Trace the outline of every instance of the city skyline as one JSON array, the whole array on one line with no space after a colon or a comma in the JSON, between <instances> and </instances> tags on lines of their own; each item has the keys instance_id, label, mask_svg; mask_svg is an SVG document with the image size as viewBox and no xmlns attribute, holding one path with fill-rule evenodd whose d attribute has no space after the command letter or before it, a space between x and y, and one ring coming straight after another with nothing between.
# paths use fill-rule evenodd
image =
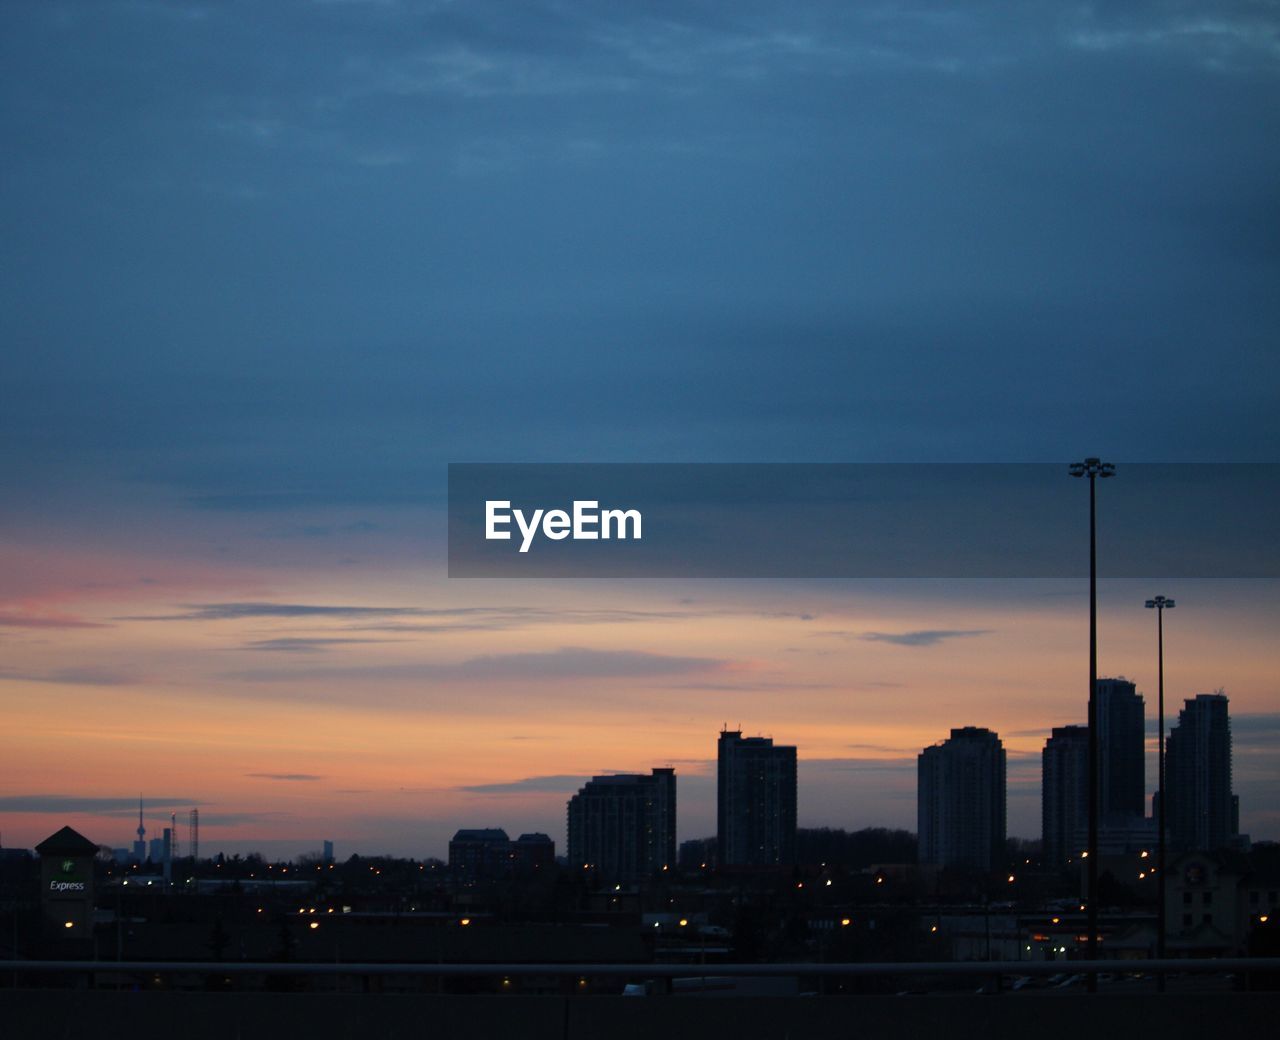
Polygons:
<instances>
[{"instance_id":1,"label":"city skyline","mask_svg":"<svg viewBox=\"0 0 1280 1040\"><path fill-rule=\"evenodd\" d=\"M1046 788L1049 783L1049 766L1050 754L1056 742L1061 745L1060 737L1086 732L1085 727L1077 724L1064 727L1054 727L1049 739L1040 752L1042 781L1038 793L1039 797L1038 806L1040 817L1041 830L1047 839L1051 813ZM585 784L569 802L570 818L573 814L573 807L590 789L599 788L602 784L606 788L614 782L636 782L649 783L646 775L629 774L618 770L607 770L593 777L575 778L571 776L562 776L546 779L556 781L550 785L553 789L566 783L572 784L579 783ZM176 824L179 818L189 831L186 841L190 842L191 838L186 809L172 808L167 814L163 811L168 802L152 806L152 819L157 818L155 814L160 813L161 824L167 818L173 827L172 839L181 846L183 830ZM933 742L925 747L924 754L917 754L914 760L916 764L917 782L914 793L918 809L917 816L922 813L925 796L921 780L923 776L923 758L931 752L936 752L953 741ZM801 821L800 826L817 827L837 827L841 829L854 830L864 826L886 826L882 823L815 819L810 821ZM237 851L260 851L272 858L271 846L279 843L270 839L265 841L249 842L255 848L246 850L241 842L232 842L225 850L220 846L211 849L210 854L222 851L232 853ZM1099 687L1106 687L1110 692L1130 690L1125 696L1140 705L1141 697L1133 694L1133 684L1121 678L1104 678L1099 679ZM713 827L712 831L692 833L686 824L671 835L670 845L672 849L681 841L712 837L719 833L719 827ZM1226 702L1220 694L1203 694L1186 700L1188 710L1194 705L1199 706L1205 703ZM952 740L959 734L964 735L971 732L991 735L1000 748L999 733L991 733L986 728L958 727L951 730ZM163 837L153 837L150 842L150 858L155 859L154 851L170 840L171 827L162 827ZM1117 817L1108 824L1108 831L1112 825L1116 828L1114 840L1137 841L1136 832L1124 839L1120 837L1126 825L1121 818ZM445 858L436 852L425 852L419 847L413 847L406 850L402 848L398 854L406 854L428 858ZM509 809L507 815L501 822L503 826L512 824L525 830L530 826L528 819L522 818L513 819ZM758 744L767 752L772 753L771 739L746 739L744 746L751 747ZM568 850L572 848L571 827L561 834L557 846ZM138 828L137 833L141 833L145 824L144 811L145 796L138 804ZM671 766L651 770L652 776L667 775L674 777L676 770ZM1226 743L1227 765L1227 783L1230 784L1231 768L1231 744L1229 736ZM459 825L473 828L478 824L476 819L450 821L449 825ZM1001 749L1001 787L1006 789L1005 770L1005 752ZM1020 837L1030 840L1035 840L1042 836L1040 832L1019 835L1009 831L1010 837ZM68 799L66 803L57 807L66 812L75 812L74 800ZM317 842L302 839L308 846L304 851L296 854L309 854L317 851L313 847ZM723 772L724 743L727 731L720 730L721 759ZM906 830L919 830L909 825L904 826L896 821L887 825ZM1148 753L1153 742L1149 740L1144 750L1144 765L1149 765L1145 760L1150 757ZM117 848L128 847L119 845L111 840L104 840L100 844ZM1240 811L1238 806L1232 808L1232 821L1236 819ZM275 853L278 858L292 858L295 853L283 854ZM1104 742L1104 752L1118 753L1116 748L1109 748ZM326 847L331 845L334 839L329 837L322 839ZM118 810L111 810L110 818L117 819L120 814ZM374 851L370 848L351 850L368 854ZM778 752L793 752L793 748L778 747ZM1251 835L1256 840L1268 840L1266 835ZM1141 826L1144 817L1136 815L1136 824ZM1178 718L1179 724L1186 715L1186 709ZM192 807L191 816L195 816L199 809ZM1052 810L1054 815L1063 812L1061 808ZM732 731L728 736L737 736L741 731ZM1073 767L1077 772L1081 766L1077 761ZM1054 851L1051 847L1046 847L1046 855ZM1055 774L1064 767L1055 765ZM1006 815L1002 800L1001 815ZM1077 828L1082 825L1083 816L1077 823ZM137 842L130 843L136 852ZM4 832L0 830L0 840L3 840ZM1122 758L1127 752L1119 749ZM1077 750L1076 755L1084 754L1082 750ZM801 755L799 760L802 764L805 760ZM694 772L693 777L696 781L698 774ZM1054 759L1055 763L1059 760L1055 754ZM1146 804L1150 803L1149 795L1146 800ZM110 801L110 799L100 799L100 801ZM1054 824L1056 829L1062 824ZM671 811L670 815L674 818L675 814ZM674 804L674 793L671 798ZM1076 840L1081 840L1078 834Z\"/></svg>"}]
</instances>

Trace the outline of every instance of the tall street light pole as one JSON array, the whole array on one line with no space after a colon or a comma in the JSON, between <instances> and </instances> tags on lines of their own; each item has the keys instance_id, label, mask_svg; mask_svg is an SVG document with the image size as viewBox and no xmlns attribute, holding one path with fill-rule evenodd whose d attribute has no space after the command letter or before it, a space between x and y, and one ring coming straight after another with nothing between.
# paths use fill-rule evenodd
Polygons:
<instances>
[{"instance_id":1,"label":"tall street light pole","mask_svg":"<svg viewBox=\"0 0 1280 1040\"><path fill-rule=\"evenodd\" d=\"M1145 602L1145 607L1157 610L1158 626L1158 770L1155 820L1158 839L1158 906L1157 957L1163 959L1166 954L1166 829L1165 762L1164 685L1163 654L1163 610L1176 607L1175 600L1159 595ZM1164 974L1159 975L1160 988L1164 989Z\"/></svg>"},{"instance_id":2,"label":"tall street light pole","mask_svg":"<svg viewBox=\"0 0 1280 1040\"><path fill-rule=\"evenodd\" d=\"M1097 583L1096 550L1096 479L1114 476L1115 466L1092 457L1070 465L1070 474L1074 477L1089 477L1090 570L1089 694L1088 699L1088 839L1087 860L1088 960L1097 960L1098 930L1098 838L1099 800L1098 796L1099 752L1096 695L1097 673ZM1090 972L1088 984L1089 992L1097 992L1097 974Z\"/></svg>"}]
</instances>

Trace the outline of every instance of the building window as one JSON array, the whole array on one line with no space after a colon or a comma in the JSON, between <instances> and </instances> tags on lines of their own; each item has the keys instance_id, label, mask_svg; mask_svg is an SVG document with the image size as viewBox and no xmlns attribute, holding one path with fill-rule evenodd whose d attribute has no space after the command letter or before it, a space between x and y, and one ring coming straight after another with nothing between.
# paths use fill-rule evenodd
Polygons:
<instances>
[{"instance_id":1,"label":"building window","mask_svg":"<svg viewBox=\"0 0 1280 1040\"><path fill-rule=\"evenodd\" d=\"M1183 901L1184 905L1191 905L1192 901L1192 892L1183 892Z\"/></svg>"},{"instance_id":2,"label":"building window","mask_svg":"<svg viewBox=\"0 0 1280 1040\"><path fill-rule=\"evenodd\" d=\"M1250 892L1250 901L1251 905L1257 905L1259 902L1260 892L1256 890Z\"/></svg>"},{"instance_id":3,"label":"building window","mask_svg":"<svg viewBox=\"0 0 1280 1040\"><path fill-rule=\"evenodd\" d=\"M1203 905L1208 906L1212 904L1212 892L1207 891L1203 893Z\"/></svg>"},{"instance_id":4,"label":"building window","mask_svg":"<svg viewBox=\"0 0 1280 1040\"><path fill-rule=\"evenodd\" d=\"M1192 915L1188 913L1183 915L1183 923L1184 927L1190 927L1192 923Z\"/></svg>"},{"instance_id":5,"label":"building window","mask_svg":"<svg viewBox=\"0 0 1280 1040\"><path fill-rule=\"evenodd\" d=\"M1202 918L1203 924L1212 924L1212 913L1204 913Z\"/></svg>"}]
</instances>

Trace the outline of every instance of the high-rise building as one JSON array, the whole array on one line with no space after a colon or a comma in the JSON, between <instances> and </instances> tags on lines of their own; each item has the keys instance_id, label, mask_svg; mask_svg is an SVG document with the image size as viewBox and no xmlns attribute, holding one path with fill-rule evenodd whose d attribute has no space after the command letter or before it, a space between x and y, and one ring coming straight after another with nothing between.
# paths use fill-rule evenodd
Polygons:
<instances>
[{"instance_id":1,"label":"high-rise building","mask_svg":"<svg viewBox=\"0 0 1280 1040\"><path fill-rule=\"evenodd\" d=\"M1145 759L1144 702L1133 683L1121 677L1098 679L1095 689L1098 737L1099 848L1119 853L1148 847L1154 840L1145 813ZM1045 865L1059 868L1085 848L1088 841L1088 728L1084 724L1054 728L1042 755L1042 830Z\"/></svg>"},{"instance_id":2,"label":"high-rise building","mask_svg":"<svg viewBox=\"0 0 1280 1040\"><path fill-rule=\"evenodd\" d=\"M1227 696L1218 693L1201 695L1186 700L1176 725L1169 733L1166 748L1166 800L1170 842L1176 847L1207 852L1231 846L1238 835L1238 804L1232 791L1231 738Z\"/></svg>"},{"instance_id":3,"label":"high-rise building","mask_svg":"<svg viewBox=\"0 0 1280 1040\"><path fill-rule=\"evenodd\" d=\"M952 728L949 740L924 749L918 757L918 817L919 861L924 864L959 867L987 871L1004 862L1006 831L1006 754L996 733L981 727Z\"/></svg>"},{"instance_id":4,"label":"high-rise building","mask_svg":"<svg viewBox=\"0 0 1280 1040\"><path fill-rule=\"evenodd\" d=\"M1145 817L1145 759L1144 702L1132 682L1122 678L1099 678L1095 688L1096 711L1098 723L1099 772L1098 785L1100 827L1124 828Z\"/></svg>"},{"instance_id":5,"label":"high-rise building","mask_svg":"<svg viewBox=\"0 0 1280 1040\"><path fill-rule=\"evenodd\" d=\"M740 730L726 730L720 733L718 747L718 779L717 852L721 866L776 866L794 864L797 809L797 755L795 746L775 746L771 738L758 737L744 738Z\"/></svg>"},{"instance_id":6,"label":"high-rise building","mask_svg":"<svg viewBox=\"0 0 1280 1040\"><path fill-rule=\"evenodd\" d=\"M628 774L595 776L568 803L568 858L570 866L576 868L590 867L606 878L644 878L665 868L674 869L676 848L676 778L673 768L655 768L650 775Z\"/></svg>"},{"instance_id":7,"label":"high-rise building","mask_svg":"<svg viewBox=\"0 0 1280 1040\"><path fill-rule=\"evenodd\" d=\"M1042 753L1042 842L1044 864L1050 868L1060 868L1083 849L1088 820L1088 727L1084 725L1054 727Z\"/></svg>"}]
</instances>

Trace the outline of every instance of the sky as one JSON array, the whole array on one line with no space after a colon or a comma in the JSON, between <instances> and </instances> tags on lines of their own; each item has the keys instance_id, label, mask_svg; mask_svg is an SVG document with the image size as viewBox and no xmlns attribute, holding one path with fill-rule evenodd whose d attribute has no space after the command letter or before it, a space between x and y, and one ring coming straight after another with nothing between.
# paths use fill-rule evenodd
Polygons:
<instances>
[{"instance_id":1,"label":"sky","mask_svg":"<svg viewBox=\"0 0 1280 1040\"><path fill-rule=\"evenodd\" d=\"M1079 581L518 581L448 579L445 564L445 475L448 462L1063 462L1091 454L1125 462L1280 462L1280 13L1272 3L949 4L283 2L266 4L8 2L0 16L0 221L0 844L31 846L65 822L105 845L130 842L142 791L152 836L172 812L200 806L202 848L293 856L335 839L338 851L441 856L455 828L495 825L564 839L564 800L593 773L677 767L681 840L714 833L714 739L724 724L799 747L801 825L915 827L915 754L957 725L989 725L1009 749L1009 832L1039 836L1039 751L1050 726L1084 720L1087 587ZM1243 829L1280 839L1280 693L1274 652L1280 597L1275 581L1107 581L1104 511L1099 667L1139 682L1154 742L1154 632L1146 597L1169 594L1166 708L1221 687L1230 696Z\"/></svg>"}]
</instances>

